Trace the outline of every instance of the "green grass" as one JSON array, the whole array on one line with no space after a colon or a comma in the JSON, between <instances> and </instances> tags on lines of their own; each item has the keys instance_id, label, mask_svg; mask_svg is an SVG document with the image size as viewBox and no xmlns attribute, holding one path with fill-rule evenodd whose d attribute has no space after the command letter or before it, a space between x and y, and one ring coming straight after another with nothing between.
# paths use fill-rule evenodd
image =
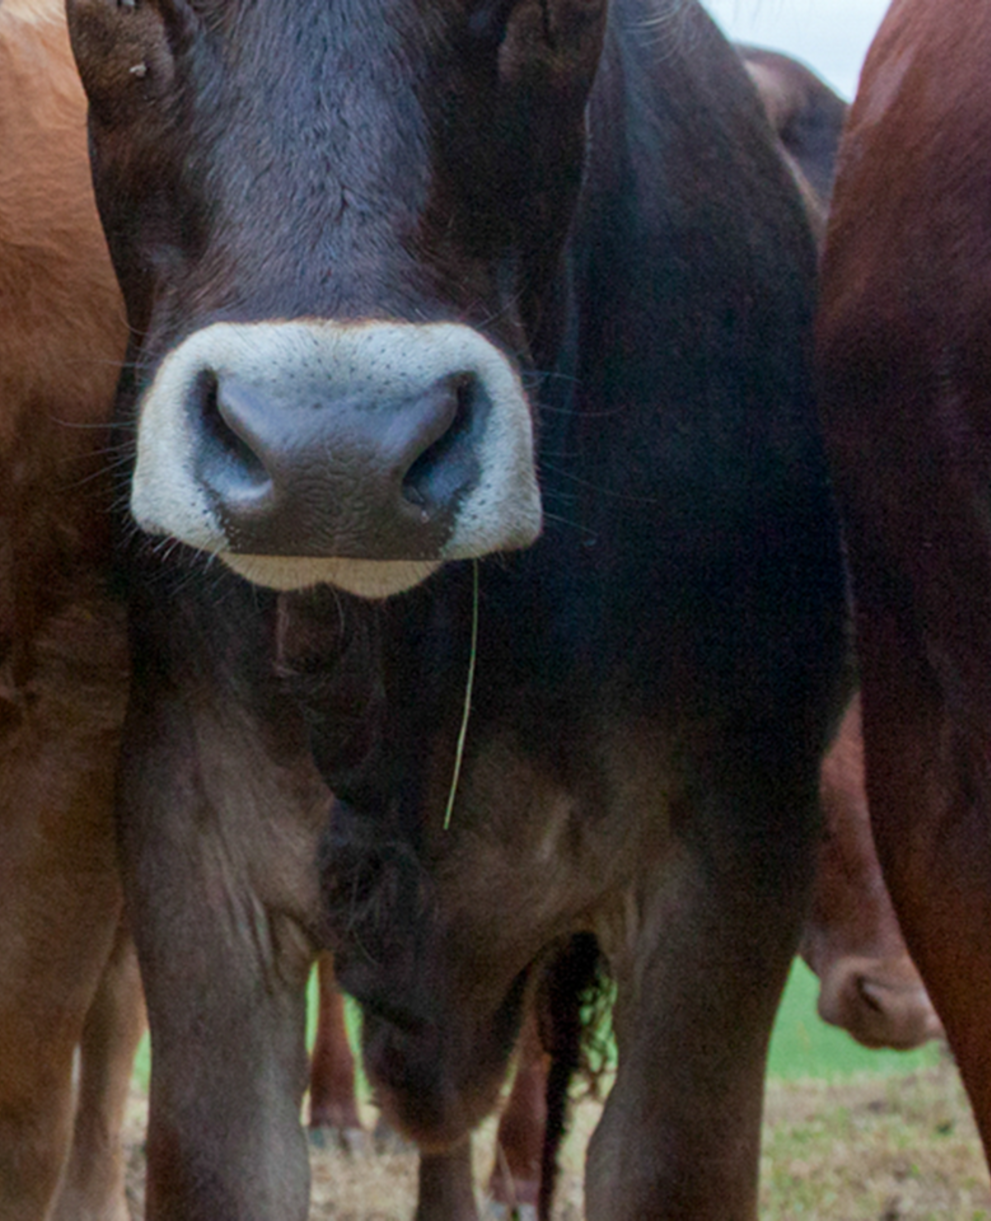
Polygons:
<instances>
[{"instance_id":1,"label":"green grass","mask_svg":"<svg viewBox=\"0 0 991 1221\"><path fill-rule=\"evenodd\" d=\"M883 1076L909 1072L937 1064L940 1054L938 1046L932 1043L915 1052L871 1051L858 1044L845 1032L822 1022L816 1012L818 980L801 960L796 960L782 1001L771 1042L769 1068L771 1077L789 1080L804 1078L834 1080L858 1074ZM150 1068L148 1041L146 1036L139 1050L135 1065L135 1080L147 1091ZM316 1026L317 995L314 975L309 983L307 1041L312 1044ZM358 1017L354 1005L348 1004L348 1021L353 1040L356 1044Z\"/></svg>"}]
</instances>

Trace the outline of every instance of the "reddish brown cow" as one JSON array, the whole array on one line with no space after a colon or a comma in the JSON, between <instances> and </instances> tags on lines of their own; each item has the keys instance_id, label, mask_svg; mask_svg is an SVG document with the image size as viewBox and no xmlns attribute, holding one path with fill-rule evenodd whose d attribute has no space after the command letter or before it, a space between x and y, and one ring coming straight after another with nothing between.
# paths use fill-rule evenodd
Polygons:
<instances>
[{"instance_id":1,"label":"reddish brown cow","mask_svg":"<svg viewBox=\"0 0 991 1221\"><path fill-rule=\"evenodd\" d=\"M863 748L860 731L860 698L851 704L834 745L823 763L820 788L827 836L820 850L810 913L806 921L800 951L820 980L818 1011L825 1021L847 1029L857 1040L869 1047L913 1048L942 1034L941 1026L907 950L881 874L872 839L864 783Z\"/></svg>"},{"instance_id":2,"label":"reddish brown cow","mask_svg":"<svg viewBox=\"0 0 991 1221\"><path fill-rule=\"evenodd\" d=\"M123 616L104 586L108 556L106 423L125 337L122 308L95 215L86 164L83 102L58 5L34 0L5 0L0 9L0 896L0 1215L7 1221L118 1221L125 1216L120 1169L106 1141L117 1126L140 1014L140 995L125 943L112 952L121 906L110 804L117 743L128 683ZM75 1154L65 1171L62 1199L53 1203L74 1128L73 1060L82 1046Z\"/></svg>"},{"instance_id":3,"label":"reddish brown cow","mask_svg":"<svg viewBox=\"0 0 991 1221\"><path fill-rule=\"evenodd\" d=\"M343 998L334 980L332 955L325 952L318 959L318 987L319 1005L316 1038L311 1055L310 1076L309 1121L311 1128L326 1128L336 1132L344 1147L351 1147L362 1128L355 1097L355 1067L346 1030Z\"/></svg>"},{"instance_id":4,"label":"reddish brown cow","mask_svg":"<svg viewBox=\"0 0 991 1221\"><path fill-rule=\"evenodd\" d=\"M904 943L881 873L873 843L865 799L859 697L851 706L821 772L821 794L828 836L820 852L810 917L805 926L800 952L820 979L819 1013L827 1021L842 1027L867 1046L909 1049L940 1035L943 1031ZM743 45L739 50L756 86L787 161L802 186L814 230L824 237L835 171L835 163L847 107L843 100L803 64L779 53Z\"/></svg>"},{"instance_id":5,"label":"reddish brown cow","mask_svg":"<svg viewBox=\"0 0 991 1221\"><path fill-rule=\"evenodd\" d=\"M877 850L907 942L940 1014L976 1112L986 1151L991 1147L991 523L988 494L991 483L991 231L988 226L987 184L991 175L991 22L984 7L967 0L899 0L890 9L868 55L843 143L824 260L819 341L823 418L845 525L855 589L868 791Z\"/></svg>"}]
</instances>

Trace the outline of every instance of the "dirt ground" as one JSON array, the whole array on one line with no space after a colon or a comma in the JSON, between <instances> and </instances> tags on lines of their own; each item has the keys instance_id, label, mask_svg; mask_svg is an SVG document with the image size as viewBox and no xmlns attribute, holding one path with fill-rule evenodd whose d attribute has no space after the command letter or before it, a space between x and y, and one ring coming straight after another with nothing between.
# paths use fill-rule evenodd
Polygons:
<instances>
[{"instance_id":1,"label":"dirt ground","mask_svg":"<svg viewBox=\"0 0 991 1221\"><path fill-rule=\"evenodd\" d=\"M991 1221L991 1193L979 1143L954 1067L948 1059L935 1068L904 1076L850 1079L831 1084L820 1081L772 1082L768 1091L762 1162L761 1214L763 1221L799 1221ZM327 1141L322 1148L311 1142L312 1188L311 1221L409 1221L415 1202L416 1162L412 1151L375 1153L370 1139L363 1149L347 1152ZM578 1105L563 1156L563 1168L554 1221L583 1221L581 1169L585 1144L602 1107L588 1100ZM130 1194L134 1221L141 1217L145 1099L134 1093L127 1126ZM476 1179L480 1198L492 1164L495 1124L490 1121L475 1140ZM371 1128L376 1114L367 1107L364 1116Z\"/></svg>"}]
</instances>

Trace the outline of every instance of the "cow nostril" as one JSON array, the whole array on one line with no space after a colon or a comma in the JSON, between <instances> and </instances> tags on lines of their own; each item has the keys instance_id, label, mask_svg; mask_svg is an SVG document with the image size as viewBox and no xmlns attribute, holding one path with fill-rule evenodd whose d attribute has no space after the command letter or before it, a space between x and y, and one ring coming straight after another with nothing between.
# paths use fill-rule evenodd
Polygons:
<instances>
[{"instance_id":1,"label":"cow nostril","mask_svg":"<svg viewBox=\"0 0 991 1221\"><path fill-rule=\"evenodd\" d=\"M470 373L458 377L448 389L455 396L455 408L452 421L443 434L418 456L405 473L402 483L402 495L407 502L425 510L437 506L450 505L467 487L475 473L476 456L473 452L471 437L477 425L482 396L477 378Z\"/></svg>"},{"instance_id":2,"label":"cow nostril","mask_svg":"<svg viewBox=\"0 0 991 1221\"><path fill-rule=\"evenodd\" d=\"M877 988L866 976L858 976L856 983L857 992L865 1005L878 1014L884 1014L884 1007L877 995Z\"/></svg>"},{"instance_id":3,"label":"cow nostril","mask_svg":"<svg viewBox=\"0 0 991 1221\"><path fill-rule=\"evenodd\" d=\"M193 401L201 422L204 453L202 460L215 472L238 473L242 478L246 476L249 482L258 483L268 480L268 473L262 461L254 450L238 433L228 420L223 409L220 384L216 374L208 370L199 374L193 394Z\"/></svg>"}]
</instances>

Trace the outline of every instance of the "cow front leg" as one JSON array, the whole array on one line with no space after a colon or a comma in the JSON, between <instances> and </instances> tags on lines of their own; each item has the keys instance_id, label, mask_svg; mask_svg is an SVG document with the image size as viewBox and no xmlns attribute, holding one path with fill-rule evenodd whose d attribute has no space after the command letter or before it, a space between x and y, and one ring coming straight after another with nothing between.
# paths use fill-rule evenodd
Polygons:
<instances>
[{"instance_id":1,"label":"cow front leg","mask_svg":"<svg viewBox=\"0 0 991 1221\"><path fill-rule=\"evenodd\" d=\"M135 952L128 928L122 920L117 933L117 939L85 1021L80 1048L80 1076L72 1148L51 1221L129 1221L125 1190L125 1169L121 1136L135 1053L146 1026L143 995Z\"/></svg>"},{"instance_id":2,"label":"cow front leg","mask_svg":"<svg viewBox=\"0 0 991 1221\"><path fill-rule=\"evenodd\" d=\"M145 986L152 1046L146 1193L148 1221L304 1221L308 1208L308 1154L299 1114L307 1073L304 1038L306 982L315 951L305 928L317 911L316 842L330 798L298 744L303 740L290 707L271 709L273 730L263 732L247 708L223 703L223 695L193 691L189 702L143 701L131 709L125 731L120 833L126 890Z\"/></svg>"},{"instance_id":3,"label":"cow front leg","mask_svg":"<svg viewBox=\"0 0 991 1221\"><path fill-rule=\"evenodd\" d=\"M311 1131L325 1129L334 1134L341 1149L350 1152L362 1148L368 1139L362 1125L357 1106L355 1061L348 1038L343 997L337 987L333 967L333 956L328 950L319 955L317 967L319 1005L317 1031L310 1064L309 1124Z\"/></svg>"},{"instance_id":4,"label":"cow front leg","mask_svg":"<svg viewBox=\"0 0 991 1221\"><path fill-rule=\"evenodd\" d=\"M420 1153L418 1172L418 1197L414 1221L478 1221L473 1184L472 1151L471 1139L468 1137L452 1149L441 1153Z\"/></svg>"},{"instance_id":5,"label":"cow front leg","mask_svg":"<svg viewBox=\"0 0 991 1221\"><path fill-rule=\"evenodd\" d=\"M814 786L811 776L788 796L774 783L753 786L770 804L764 809L750 801L708 796L686 816L700 822L675 842L656 876L643 876L598 931L618 984L614 1020L619 1060L616 1080L589 1149L585 1181L588 1221L752 1221L756 1218L760 1131L766 1050L775 1012L797 943L812 857Z\"/></svg>"},{"instance_id":6,"label":"cow front leg","mask_svg":"<svg viewBox=\"0 0 991 1221\"><path fill-rule=\"evenodd\" d=\"M88 1010L111 948L121 902L112 821L112 790L122 693L95 688L78 691L61 672L51 682L62 681L61 699L50 698L46 685L36 700L26 702L11 725L0 726L0 1140L0 1216L5 1221L40 1221L48 1215L70 1147L74 1109L73 1062ZM108 655L113 656L109 629L103 639ZM0 720L9 712L0 698Z\"/></svg>"},{"instance_id":7,"label":"cow front leg","mask_svg":"<svg viewBox=\"0 0 991 1221\"><path fill-rule=\"evenodd\" d=\"M527 1016L520 1039L519 1058L511 1092L500 1118L496 1139L496 1160L489 1181L489 1195L508 1217L523 1204L535 1211L540 1195L541 1171L547 1116L547 1057L541 1044L536 1015L532 1009Z\"/></svg>"}]
</instances>

